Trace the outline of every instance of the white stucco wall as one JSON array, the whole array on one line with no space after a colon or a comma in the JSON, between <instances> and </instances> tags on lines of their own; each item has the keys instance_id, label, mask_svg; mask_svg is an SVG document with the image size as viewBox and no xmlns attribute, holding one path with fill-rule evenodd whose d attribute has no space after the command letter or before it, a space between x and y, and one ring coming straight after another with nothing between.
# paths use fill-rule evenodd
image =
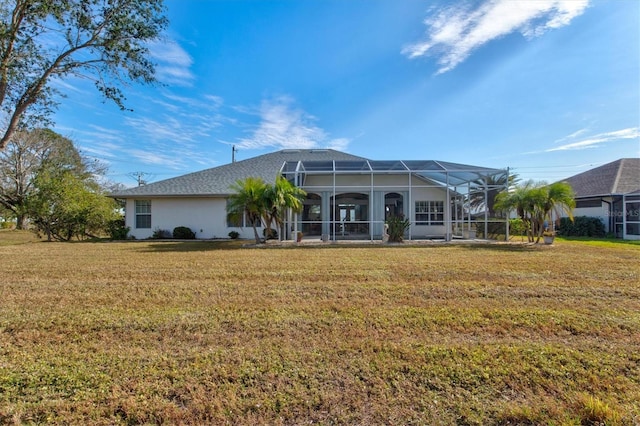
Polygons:
<instances>
[{"instance_id":1,"label":"white stucco wall","mask_svg":"<svg viewBox=\"0 0 640 426\"><path fill-rule=\"evenodd\" d=\"M167 230L171 233L176 226L188 226L196 235L196 239L228 238L228 234L232 229L240 233L240 238L253 238L253 231L252 227L238 228L228 228L226 218L226 198L180 198L146 198L151 200L151 228L144 228L140 229L135 227L135 199L127 199L125 216L126 226L130 227L129 235L139 239L150 238L157 229Z\"/></svg>"}]
</instances>

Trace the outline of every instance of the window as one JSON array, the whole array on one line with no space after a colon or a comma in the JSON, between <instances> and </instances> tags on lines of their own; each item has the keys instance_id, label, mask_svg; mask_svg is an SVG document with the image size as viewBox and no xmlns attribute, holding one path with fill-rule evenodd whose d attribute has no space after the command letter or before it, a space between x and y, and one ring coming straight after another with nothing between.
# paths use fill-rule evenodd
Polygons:
<instances>
[{"instance_id":1,"label":"window","mask_svg":"<svg viewBox=\"0 0 640 426\"><path fill-rule=\"evenodd\" d=\"M135 200L135 211L136 219L135 217L136 228L140 229L143 228L151 228L151 200Z\"/></svg>"},{"instance_id":2,"label":"window","mask_svg":"<svg viewBox=\"0 0 640 426\"><path fill-rule=\"evenodd\" d=\"M444 201L415 201L415 217L416 225L444 225Z\"/></svg>"},{"instance_id":3,"label":"window","mask_svg":"<svg viewBox=\"0 0 640 426\"><path fill-rule=\"evenodd\" d=\"M227 214L227 227L232 228L236 227L239 228L243 226L243 215L239 215L238 217L231 217ZM227 212L229 211L229 200L227 200Z\"/></svg>"},{"instance_id":4,"label":"window","mask_svg":"<svg viewBox=\"0 0 640 426\"><path fill-rule=\"evenodd\" d=\"M577 199L575 208L585 208L598 207L602 207L602 201L599 199L594 199L592 200L578 200Z\"/></svg>"}]
</instances>

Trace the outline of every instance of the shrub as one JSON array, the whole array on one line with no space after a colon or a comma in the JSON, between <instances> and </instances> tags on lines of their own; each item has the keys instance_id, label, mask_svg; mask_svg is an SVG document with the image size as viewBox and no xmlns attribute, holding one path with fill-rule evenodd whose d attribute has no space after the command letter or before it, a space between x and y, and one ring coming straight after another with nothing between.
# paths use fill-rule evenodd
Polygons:
<instances>
[{"instance_id":1,"label":"shrub","mask_svg":"<svg viewBox=\"0 0 640 426\"><path fill-rule=\"evenodd\" d=\"M173 238L176 239L195 239L195 234L190 228L182 226L180 226L173 229Z\"/></svg>"},{"instance_id":2,"label":"shrub","mask_svg":"<svg viewBox=\"0 0 640 426\"><path fill-rule=\"evenodd\" d=\"M152 237L152 239L164 239L171 238L171 233L167 230L162 229L158 228L155 228Z\"/></svg>"},{"instance_id":3,"label":"shrub","mask_svg":"<svg viewBox=\"0 0 640 426\"><path fill-rule=\"evenodd\" d=\"M574 218L573 222L568 218L561 218L560 223L557 230L557 234L563 236L595 237L603 237L606 235L604 225L601 219L596 217L579 216Z\"/></svg>"},{"instance_id":4,"label":"shrub","mask_svg":"<svg viewBox=\"0 0 640 426\"><path fill-rule=\"evenodd\" d=\"M239 233L236 231L230 231L228 234L229 238L233 239L237 239L239 237Z\"/></svg>"},{"instance_id":5,"label":"shrub","mask_svg":"<svg viewBox=\"0 0 640 426\"><path fill-rule=\"evenodd\" d=\"M126 227L124 218L121 218L110 221L108 224L108 230L111 240L123 240L127 239L128 234L130 230L130 227Z\"/></svg>"},{"instance_id":6,"label":"shrub","mask_svg":"<svg viewBox=\"0 0 640 426\"><path fill-rule=\"evenodd\" d=\"M278 231L272 228L264 228L263 231L263 236L265 240L276 239L278 238Z\"/></svg>"},{"instance_id":7,"label":"shrub","mask_svg":"<svg viewBox=\"0 0 640 426\"><path fill-rule=\"evenodd\" d=\"M9 221L3 221L1 222L0 223L0 229L13 229L15 226L15 222Z\"/></svg>"},{"instance_id":8,"label":"shrub","mask_svg":"<svg viewBox=\"0 0 640 426\"><path fill-rule=\"evenodd\" d=\"M510 235L524 236L526 233L526 229L522 219L519 218L509 219L509 229Z\"/></svg>"},{"instance_id":9,"label":"shrub","mask_svg":"<svg viewBox=\"0 0 640 426\"><path fill-rule=\"evenodd\" d=\"M386 222L388 228L389 242L402 242L406 231L410 226L410 221L402 216L394 216L389 218Z\"/></svg>"}]
</instances>

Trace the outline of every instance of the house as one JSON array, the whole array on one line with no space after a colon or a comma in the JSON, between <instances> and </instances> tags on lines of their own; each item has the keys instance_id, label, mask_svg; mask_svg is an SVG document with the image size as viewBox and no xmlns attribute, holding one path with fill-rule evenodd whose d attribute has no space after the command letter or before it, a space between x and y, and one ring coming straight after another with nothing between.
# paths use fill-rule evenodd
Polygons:
<instances>
[{"instance_id":1,"label":"house","mask_svg":"<svg viewBox=\"0 0 640 426\"><path fill-rule=\"evenodd\" d=\"M631 239L640 239L640 158L623 158L573 176L565 180L571 185L575 193L576 207L574 211L574 216L582 216L599 217L604 223L606 232L613 234L618 238Z\"/></svg>"},{"instance_id":2,"label":"house","mask_svg":"<svg viewBox=\"0 0 640 426\"><path fill-rule=\"evenodd\" d=\"M395 214L410 218L411 226L406 237L410 239L438 237L449 240L472 226L465 194L477 189L478 182L492 182L492 178L509 172L505 170L434 161L376 161L329 149L290 149L275 152L158 182L113 193L111 197L126 200L125 221L132 236L139 239L150 238L157 229L172 231L176 226L188 226L202 239L226 238L231 230L238 232L242 238L252 238L253 232L250 223L233 223L227 220L226 207L232 184L249 176L273 182L279 173L307 192L302 212L289 217L283 238L288 239L300 230L305 236L328 240L347 239L382 239L384 221ZM491 184L481 185L484 192L492 189Z\"/></svg>"}]
</instances>

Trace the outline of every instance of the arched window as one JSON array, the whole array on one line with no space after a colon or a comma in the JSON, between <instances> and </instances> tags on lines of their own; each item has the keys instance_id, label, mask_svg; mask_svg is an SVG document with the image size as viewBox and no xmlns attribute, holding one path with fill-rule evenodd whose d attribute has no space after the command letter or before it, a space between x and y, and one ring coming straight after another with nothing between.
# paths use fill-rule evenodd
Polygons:
<instances>
[{"instance_id":1,"label":"arched window","mask_svg":"<svg viewBox=\"0 0 640 426\"><path fill-rule=\"evenodd\" d=\"M386 193L385 196L385 221L393 217L400 217L404 215L403 202L403 195L396 193Z\"/></svg>"}]
</instances>

